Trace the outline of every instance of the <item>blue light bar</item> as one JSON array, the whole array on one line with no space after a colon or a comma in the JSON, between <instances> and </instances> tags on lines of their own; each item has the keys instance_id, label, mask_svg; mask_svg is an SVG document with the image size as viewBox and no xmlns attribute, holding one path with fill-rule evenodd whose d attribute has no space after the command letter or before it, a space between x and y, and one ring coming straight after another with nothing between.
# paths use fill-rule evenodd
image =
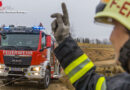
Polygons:
<instances>
[{"instance_id":1,"label":"blue light bar","mask_svg":"<svg viewBox=\"0 0 130 90\"><path fill-rule=\"evenodd\" d=\"M9 27L3 27L4 30L9 30L11 28Z\"/></svg>"},{"instance_id":2,"label":"blue light bar","mask_svg":"<svg viewBox=\"0 0 130 90\"><path fill-rule=\"evenodd\" d=\"M32 27L34 31L35 30L45 30L45 28L44 27L40 27L34 26L36 27Z\"/></svg>"}]
</instances>

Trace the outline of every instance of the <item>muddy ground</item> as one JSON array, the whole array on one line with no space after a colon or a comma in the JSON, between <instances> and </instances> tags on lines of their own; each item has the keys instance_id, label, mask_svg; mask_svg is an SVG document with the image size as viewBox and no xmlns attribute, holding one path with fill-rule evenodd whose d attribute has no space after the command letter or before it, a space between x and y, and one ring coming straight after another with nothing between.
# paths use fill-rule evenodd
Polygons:
<instances>
[{"instance_id":1,"label":"muddy ground","mask_svg":"<svg viewBox=\"0 0 130 90\"><path fill-rule=\"evenodd\" d=\"M39 89L38 84L35 82L18 82L16 83L12 86L4 86L2 82L0 80L0 90L70 90L68 89L67 89L65 85L63 85L63 83L61 81L57 80L53 80L48 88L49 89Z\"/></svg>"}]
</instances>

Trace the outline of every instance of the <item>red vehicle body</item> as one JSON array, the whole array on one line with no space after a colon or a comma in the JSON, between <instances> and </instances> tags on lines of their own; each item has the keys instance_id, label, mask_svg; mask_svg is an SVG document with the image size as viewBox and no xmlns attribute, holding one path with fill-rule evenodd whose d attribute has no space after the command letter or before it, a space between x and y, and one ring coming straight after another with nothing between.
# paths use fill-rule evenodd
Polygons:
<instances>
[{"instance_id":1,"label":"red vehicle body","mask_svg":"<svg viewBox=\"0 0 130 90\"><path fill-rule=\"evenodd\" d=\"M1 38L0 57L0 79L4 80L3 81L3 83L8 83L9 86L15 82L9 82L15 79L17 80L15 81L27 80L38 81L40 86L44 88L47 88L49 84L51 79L56 78L58 78L60 74L60 68L59 64L54 55L53 52L55 45L55 43L51 36L46 34L43 30L39 30L44 28L42 27L4 27L2 32L1 33Z\"/></svg>"}]
</instances>

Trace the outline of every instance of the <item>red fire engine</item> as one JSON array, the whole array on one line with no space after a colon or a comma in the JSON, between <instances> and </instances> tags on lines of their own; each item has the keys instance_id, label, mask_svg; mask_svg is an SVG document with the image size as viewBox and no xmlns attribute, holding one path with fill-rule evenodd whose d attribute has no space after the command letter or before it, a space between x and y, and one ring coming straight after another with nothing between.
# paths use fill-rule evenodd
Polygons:
<instances>
[{"instance_id":1,"label":"red fire engine","mask_svg":"<svg viewBox=\"0 0 130 90\"><path fill-rule=\"evenodd\" d=\"M44 27L31 27L19 26L17 27L11 26L7 27L3 27L1 32L0 33L1 34L0 41L0 78L5 84L10 85L14 83L15 82L9 82L16 79L16 81L30 80L34 81L38 81L40 86L43 88L47 88L49 84L51 79L56 78L58 78L60 74L60 68L58 61L56 60L54 55L53 52L55 46L54 45L55 43L51 36L46 34L44 31Z\"/></svg>"}]
</instances>

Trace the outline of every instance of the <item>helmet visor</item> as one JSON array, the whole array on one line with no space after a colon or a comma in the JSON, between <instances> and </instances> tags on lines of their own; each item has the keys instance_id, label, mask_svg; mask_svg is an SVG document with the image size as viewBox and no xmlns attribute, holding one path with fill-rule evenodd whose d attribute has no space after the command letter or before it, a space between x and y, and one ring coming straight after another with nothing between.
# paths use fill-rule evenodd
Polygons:
<instances>
[{"instance_id":1,"label":"helmet visor","mask_svg":"<svg viewBox=\"0 0 130 90\"><path fill-rule=\"evenodd\" d=\"M114 25L112 23L113 19L109 17L104 17L100 18L95 18L95 19L94 23L99 24L100 23L101 24L109 24ZM103 11L105 8L109 0L101 0L101 2L97 5L96 10L96 14ZM106 23L106 22L107 22L108 23Z\"/></svg>"}]
</instances>

